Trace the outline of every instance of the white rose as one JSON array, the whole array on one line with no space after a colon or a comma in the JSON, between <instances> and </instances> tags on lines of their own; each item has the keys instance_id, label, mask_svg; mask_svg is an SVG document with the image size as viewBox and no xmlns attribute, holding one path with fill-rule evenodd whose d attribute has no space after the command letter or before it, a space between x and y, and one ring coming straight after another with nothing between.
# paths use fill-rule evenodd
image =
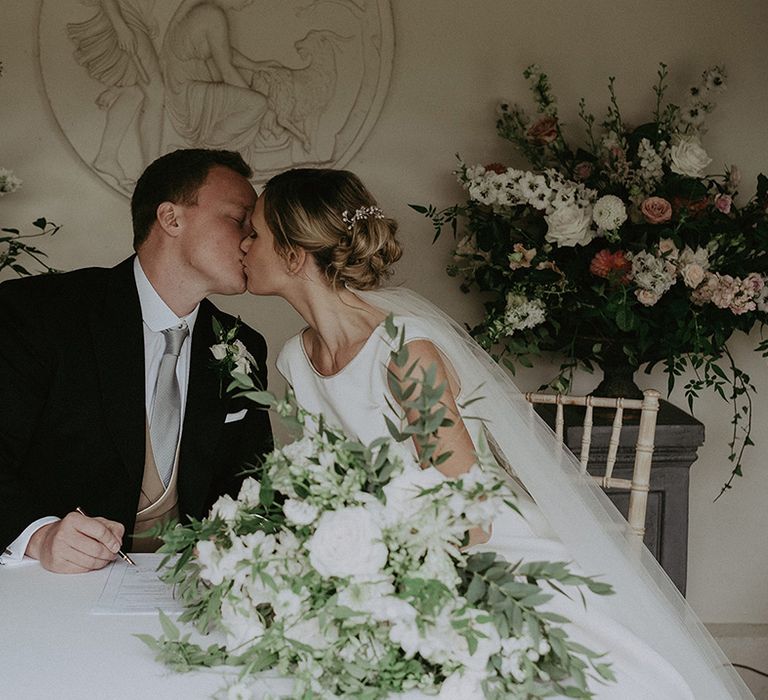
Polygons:
<instances>
[{"instance_id":1,"label":"white rose","mask_svg":"<svg viewBox=\"0 0 768 700\"><path fill-rule=\"evenodd\" d=\"M332 576L370 578L380 575L382 567L386 564L388 553L387 547L382 543L382 531L370 513L364 507L350 507L334 511L326 511L320 517L315 532L306 544L312 566L326 579Z\"/></svg>"},{"instance_id":2,"label":"white rose","mask_svg":"<svg viewBox=\"0 0 768 700\"><path fill-rule=\"evenodd\" d=\"M318 515L319 511L317 507L305 501L288 498L283 505L283 511L287 520L295 525L302 526L308 525L315 521Z\"/></svg>"},{"instance_id":3,"label":"white rose","mask_svg":"<svg viewBox=\"0 0 768 700\"><path fill-rule=\"evenodd\" d=\"M588 206L579 206L574 203L557 207L553 212L545 217L548 228L545 238L548 242L564 246L586 245L593 239L594 233L590 227L592 220L592 208Z\"/></svg>"},{"instance_id":4,"label":"white rose","mask_svg":"<svg viewBox=\"0 0 768 700\"><path fill-rule=\"evenodd\" d=\"M218 517L228 523L234 522L237 516L239 508L239 503L231 498L231 496L225 494L220 497L213 505L210 512L210 517L214 518Z\"/></svg>"},{"instance_id":5,"label":"white rose","mask_svg":"<svg viewBox=\"0 0 768 700\"><path fill-rule=\"evenodd\" d=\"M238 500L247 506L257 506L260 502L260 483L255 479L251 477L247 477L243 482L238 495Z\"/></svg>"},{"instance_id":6,"label":"white rose","mask_svg":"<svg viewBox=\"0 0 768 700\"><path fill-rule=\"evenodd\" d=\"M681 275L685 284L690 288L694 289L699 286L704 279L705 275L705 271L702 266L696 263L691 263L683 267L681 271Z\"/></svg>"},{"instance_id":7,"label":"white rose","mask_svg":"<svg viewBox=\"0 0 768 700\"><path fill-rule=\"evenodd\" d=\"M660 294L650 290L646 289L636 289L635 292L636 297L640 303L646 306L653 306L658 302L660 298Z\"/></svg>"},{"instance_id":8,"label":"white rose","mask_svg":"<svg viewBox=\"0 0 768 700\"><path fill-rule=\"evenodd\" d=\"M618 197L614 195L606 195L597 200L593 208L593 220L600 229L607 231L616 231L627 219L627 215L626 208L622 200Z\"/></svg>"},{"instance_id":9,"label":"white rose","mask_svg":"<svg viewBox=\"0 0 768 700\"><path fill-rule=\"evenodd\" d=\"M698 178L703 176L707 167L711 162L711 159L706 152L701 146L698 138L691 136L679 138L669 149L670 165L672 172L686 176Z\"/></svg>"},{"instance_id":10,"label":"white rose","mask_svg":"<svg viewBox=\"0 0 768 700\"><path fill-rule=\"evenodd\" d=\"M227 346L224 342L210 347L211 352L213 356L216 360L222 360L226 357L227 353Z\"/></svg>"}]
</instances>

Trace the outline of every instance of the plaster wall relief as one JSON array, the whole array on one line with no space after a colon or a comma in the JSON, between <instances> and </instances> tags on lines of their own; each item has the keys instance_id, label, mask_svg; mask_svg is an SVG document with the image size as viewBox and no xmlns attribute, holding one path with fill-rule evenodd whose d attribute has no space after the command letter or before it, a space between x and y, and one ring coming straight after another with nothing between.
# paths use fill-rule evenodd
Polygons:
<instances>
[{"instance_id":1,"label":"plaster wall relief","mask_svg":"<svg viewBox=\"0 0 768 700\"><path fill-rule=\"evenodd\" d=\"M64 135L84 162L109 185L128 196L142 168L161 154L180 147L226 148L240 150L253 169L257 184L291 166L344 166L364 142L375 123L386 96L395 49L390 0L42 0L39 23L39 62L48 101Z\"/></svg>"}]
</instances>

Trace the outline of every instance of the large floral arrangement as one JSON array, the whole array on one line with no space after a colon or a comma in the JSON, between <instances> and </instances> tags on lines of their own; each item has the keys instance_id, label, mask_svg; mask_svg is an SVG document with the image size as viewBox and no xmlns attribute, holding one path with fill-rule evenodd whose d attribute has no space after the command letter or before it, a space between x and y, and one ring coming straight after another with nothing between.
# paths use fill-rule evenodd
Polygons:
<instances>
[{"instance_id":1,"label":"large floral arrangement","mask_svg":"<svg viewBox=\"0 0 768 700\"><path fill-rule=\"evenodd\" d=\"M747 332L768 319L767 255L768 249L768 178L758 176L756 195L741 207L735 201L741 178L735 165L720 175L708 174L711 161L702 144L705 119L725 85L726 75L720 66L707 70L681 106L665 102L667 67L660 63L652 120L633 128L622 117L611 77L609 83L610 105L599 128L582 98L578 112L587 140L576 148L567 140L547 75L534 65L525 70L539 113L533 122L522 108L503 101L498 107L497 133L514 144L535 168L526 171L499 164L469 166L460 161L456 174L470 197L466 203L438 211L434 206L411 205L433 220L437 236L449 224L457 235L459 220L466 225L448 273L463 276L463 290L475 287L486 294L486 315L472 333L511 368L547 350L566 357L551 387L567 391L574 368L625 364L631 372L648 362L647 370L662 362L672 391L674 379L689 367L695 373L684 389L691 404L703 388L711 387L734 406L732 472L725 489L739 473L743 448L750 443L752 386L749 377L735 365L726 343L735 331ZM763 342L757 347L765 356L768 346Z\"/></svg>"},{"instance_id":2,"label":"large floral arrangement","mask_svg":"<svg viewBox=\"0 0 768 700\"><path fill-rule=\"evenodd\" d=\"M497 512L515 498L487 457L459 479L448 479L435 468L423 468L398 441L416 438L424 448L446 416L438 401L443 388L424 384L418 409L422 418L402 431L393 425L393 435L365 447L287 402L254 390L248 376L233 373L254 400L271 403L281 415L294 418L303 436L268 455L257 479L247 477L236 500L223 495L204 521L166 529L164 551L180 556L165 578L176 586L187 608L181 620L192 621L215 642L204 649L165 618L166 637L145 639L165 662L178 669L226 664L242 668L242 678L227 690L228 697L250 698L249 676L270 668L294 679L293 698L384 698L396 693L421 690L444 699L531 698L554 694L588 698L587 676L606 682L613 678L609 666L597 654L571 641L562 627L563 618L545 611L547 599L586 587L597 593L609 593L610 586L572 573L564 563L509 563L490 553L468 553L464 548L470 527L487 527ZM401 350L398 362L408 361Z\"/></svg>"}]
</instances>

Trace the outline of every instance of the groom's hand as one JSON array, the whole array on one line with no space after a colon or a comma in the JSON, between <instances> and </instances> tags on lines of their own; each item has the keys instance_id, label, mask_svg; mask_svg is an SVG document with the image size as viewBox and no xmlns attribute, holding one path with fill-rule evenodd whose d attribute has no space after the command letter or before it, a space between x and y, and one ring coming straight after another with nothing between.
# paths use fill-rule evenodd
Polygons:
<instances>
[{"instance_id":1,"label":"groom's hand","mask_svg":"<svg viewBox=\"0 0 768 700\"><path fill-rule=\"evenodd\" d=\"M120 523L99 517L88 517L76 512L71 512L60 521L46 525L37 530L31 537L26 550L27 556L38 559L44 568L55 573L80 573L100 569L115 559L116 553L120 547L125 527Z\"/></svg>"}]
</instances>

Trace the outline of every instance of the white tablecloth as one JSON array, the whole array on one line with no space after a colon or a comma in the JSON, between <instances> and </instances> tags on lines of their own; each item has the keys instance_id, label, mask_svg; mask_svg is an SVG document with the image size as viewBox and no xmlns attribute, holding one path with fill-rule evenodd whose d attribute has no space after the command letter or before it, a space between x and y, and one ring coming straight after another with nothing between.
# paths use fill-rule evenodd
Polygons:
<instances>
[{"instance_id":1,"label":"white tablecloth","mask_svg":"<svg viewBox=\"0 0 768 700\"><path fill-rule=\"evenodd\" d=\"M77 575L51 574L35 563L19 567L0 566L0 698L16 700L144 700L192 700L208 698L227 684L221 670L205 670L182 674L173 672L155 661L152 650L132 635L139 633L160 634L158 615L93 615L89 612L98 599L107 577L106 570ZM264 680L264 691L285 692L285 682Z\"/></svg>"}]
</instances>

